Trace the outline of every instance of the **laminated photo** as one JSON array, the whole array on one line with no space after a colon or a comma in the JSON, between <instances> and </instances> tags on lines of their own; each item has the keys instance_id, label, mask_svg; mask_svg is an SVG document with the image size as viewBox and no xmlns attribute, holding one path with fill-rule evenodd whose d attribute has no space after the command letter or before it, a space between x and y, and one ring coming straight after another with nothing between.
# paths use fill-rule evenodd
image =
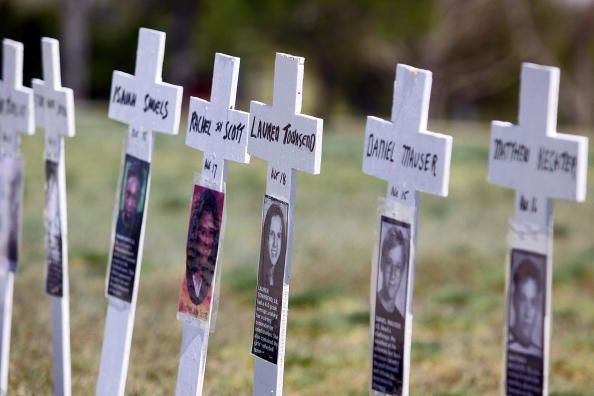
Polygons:
<instances>
[{"instance_id":1,"label":"laminated photo","mask_svg":"<svg viewBox=\"0 0 594 396\"><path fill-rule=\"evenodd\" d=\"M178 307L180 313L205 321L209 320L214 289L215 273L218 257L224 206L224 193L201 186L195 185L193 193L186 247L186 265L184 278L181 286Z\"/></svg>"}]
</instances>

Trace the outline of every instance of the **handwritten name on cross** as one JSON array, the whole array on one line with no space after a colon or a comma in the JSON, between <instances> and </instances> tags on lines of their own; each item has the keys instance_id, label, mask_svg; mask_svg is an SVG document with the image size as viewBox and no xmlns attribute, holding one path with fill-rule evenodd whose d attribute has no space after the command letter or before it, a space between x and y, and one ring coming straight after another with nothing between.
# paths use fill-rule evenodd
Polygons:
<instances>
[{"instance_id":1,"label":"handwritten name on cross","mask_svg":"<svg viewBox=\"0 0 594 396\"><path fill-rule=\"evenodd\" d=\"M59 42L55 39L44 37L42 41L42 51L43 73L44 80L34 79L32 84L34 93L35 111L35 117L36 125L45 129L46 137L46 158L58 163L62 137L64 136L71 137L75 135L74 104L73 93L71 89L62 87L61 80L59 46Z\"/></svg>"},{"instance_id":2,"label":"handwritten name on cross","mask_svg":"<svg viewBox=\"0 0 594 396\"><path fill-rule=\"evenodd\" d=\"M586 137L564 134L556 132L558 94L560 73L558 68L525 63L522 67L518 126L507 122L493 121L489 157L488 181L516 190L515 209L516 221L545 227L549 216L549 199L560 199L578 201L584 201L586 194L587 161L588 141Z\"/></svg>"},{"instance_id":3,"label":"handwritten name on cross","mask_svg":"<svg viewBox=\"0 0 594 396\"><path fill-rule=\"evenodd\" d=\"M392 109L391 122L375 117L368 117L367 121L364 148L363 171L367 174L389 181L387 198L411 205L415 205L416 190L446 197L448 191L452 136L426 131L432 79L431 72L400 64L397 68Z\"/></svg>"},{"instance_id":4,"label":"handwritten name on cross","mask_svg":"<svg viewBox=\"0 0 594 396\"><path fill-rule=\"evenodd\" d=\"M247 152L249 113L241 111L234 110L240 62L239 58L217 53L215 59L210 102L191 96L186 137L186 145L204 152L203 167L200 182L205 186L223 192L226 175L226 161L230 160L242 163L249 163L250 157ZM183 334L176 390L176 395L201 395L202 391L212 314L211 312L206 323L183 316ZM219 283L220 265L216 263L215 282ZM211 305L211 311L216 309L214 301ZM210 288L217 290L216 283Z\"/></svg>"},{"instance_id":5,"label":"handwritten name on cross","mask_svg":"<svg viewBox=\"0 0 594 396\"><path fill-rule=\"evenodd\" d=\"M215 60L210 102L194 97L190 97L190 108L186 138L186 145L204 152L202 178L210 184L220 191L225 178L225 166L224 161L229 160L242 163L249 163L250 157L247 151L249 113L241 111L234 110L240 61L238 58L216 53Z\"/></svg>"},{"instance_id":6,"label":"handwritten name on cross","mask_svg":"<svg viewBox=\"0 0 594 396\"><path fill-rule=\"evenodd\" d=\"M182 93L182 87L162 82L162 66L164 57L165 33L145 28L140 28L134 75L114 70L112 82L108 117L129 124L131 140L128 147L130 155L145 150L146 143L149 139L148 135L152 132L159 132L169 134L177 134L179 127ZM138 155L141 159L143 155Z\"/></svg>"},{"instance_id":7,"label":"handwritten name on cross","mask_svg":"<svg viewBox=\"0 0 594 396\"><path fill-rule=\"evenodd\" d=\"M23 58L23 44L9 39L3 39L3 46L2 80L0 80L0 132L2 139L2 143L0 149L3 152L14 152L18 151L19 141L19 134L23 133L31 135L35 132L34 123L33 92L31 88L23 87L22 82Z\"/></svg>"}]
</instances>

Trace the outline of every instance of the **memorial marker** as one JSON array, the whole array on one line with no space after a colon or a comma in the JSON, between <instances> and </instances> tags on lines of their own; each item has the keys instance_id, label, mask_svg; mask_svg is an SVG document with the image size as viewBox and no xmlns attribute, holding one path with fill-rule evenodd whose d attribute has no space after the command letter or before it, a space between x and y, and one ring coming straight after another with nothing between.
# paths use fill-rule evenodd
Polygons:
<instances>
[{"instance_id":1,"label":"memorial marker","mask_svg":"<svg viewBox=\"0 0 594 396\"><path fill-rule=\"evenodd\" d=\"M115 70L113 77L109 108L109 117L129 125L125 154L122 166L118 199L114 216L113 234L106 288L108 307L96 394L106 396L123 395L127 373L144 239L145 213L150 187L150 167L153 149L153 132L176 134L179 128L182 88L162 82L162 66L164 55L165 33L140 28L135 71L135 76Z\"/></svg>"},{"instance_id":2,"label":"memorial marker","mask_svg":"<svg viewBox=\"0 0 594 396\"><path fill-rule=\"evenodd\" d=\"M505 373L503 382L504 392L509 395L548 395L548 360L550 349L553 227L553 199L562 199L581 202L585 200L586 190L588 138L556 133L557 105L560 73L558 68L525 63L522 67L518 125L497 121L493 121L490 147L488 180L494 183L516 190L514 219L511 225L512 237L506 283L507 297L507 310L505 346Z\"/></svg>"},{"instance_id":3,"label":"memorial marker","mask_svg":"<svg viewBox=\"0 0 594 396\"><path fill-rule=\"evenodd\" d=\"M321 162L323 119L300 114L302 97L304 58L277 53L275 63L273 105L267 105L255 101L251 101L248 150L250 154L268 161L268 172L263 211L263 222L256 302L252 353L256 356L254 376L253 396L282 394L286 329L288 309L288 298L291 268L291 250L293 235L293 218L296 188L296 170L319 174Z\"/></svg>"},{"instance_id":4,"label":"memorial marker","mask_svg":"<svg viewBox=\"0 0 594 396\"><path fill-rule=\"evenodd\" d=\"M388 190L385 202L381 209L378 238L372 269L371 294L370 298L371 308L372 361L370 372L372 393L376 395L408 395L412 325L412 308L419 201L419 191L447 197L452 141L453 137L428 131L427 124L432 78L431 72L399 64L397 69L393 100L391 122L374 117L367 117L363 159L363 172L388 181Z\"/></svg>"},{"instance_id":5,"label":"memorial marker","mask_svg":"<svg viewBox=\"0 0 594 396\"><path fill-rule=\"evenodd\" d=\"M36 125L45 129L45 160L46 180L45 184L46 196L45 216L46 250L46 292L51 296L52 312L52 341L54 356L53 390L54 395L71 395L70 327L69 318L69 283L68 270L66 184L64 136L72 137L75 133L74 122L74 104L72 89L62 87L60 67L59 41L49 38L42 38L43 81L34 78L33 83Z\"/></svg>"},{"instance_id":6,"label":"memorial marker","mask_svg":"<svg viewBox=\"0 0 594 396\"><path fill-rule=\"evenodd\" d=\"M1 332L0 351L0 394L6 394L8 390L8 373L13 295L14 277L18 267L18 255L22 215L23 177L23 163L19 150L21 133L32 135L35 131L34 124L33 91L29 88L23 87L22 82L23 58L23 44L11 40L3 39L3 50L2 79L0 81L0 134L2 140L0 146L0 307Z\"/></svg>"},{"instance_id":7,"label":"memorial marker","mask_svg":"<svg viewBox=\"0 0 594 396\"><path fill-rule=\"evenodd\" d=\"M238 58L217 53L215 59L210 102L194 97L190 97L190 110L188 116L188 129L186 135L186 145L204 152L202 171L200 178L195 181L190 216L186 255L186 269L180 292L178 319L183 320L183 335L176 391L176 395L201 395L202 391L211 323L215 315L220 266L220 255L225 218L223 214L225 197L226 161L230 160L242 163L249 163L250 158L247 152L249 113L234 110L240 61Z\"/></svg>"}]
</instances>

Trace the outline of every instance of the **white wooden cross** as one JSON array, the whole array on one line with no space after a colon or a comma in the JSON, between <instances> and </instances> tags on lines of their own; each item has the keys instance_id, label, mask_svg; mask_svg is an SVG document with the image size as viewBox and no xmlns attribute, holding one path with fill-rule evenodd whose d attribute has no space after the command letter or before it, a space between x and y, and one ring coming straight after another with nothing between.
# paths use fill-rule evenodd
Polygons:
<instances>
[{"instance_id":1,"label":"white wooden cross","mask_svg":"<svg viewBox=\"0 0 594 396\"><path fill-rule=\"evenodd\" d=\"M548 360L551 319L550 315L553 235L553 199L561 199L580 202L585 200L586 194L588 141L586 137L556 133L558 95L560 72L558 68L525 63L522 67L518 125L497 121L493 121L490 146L488 179L493 183L516 190L514 220L512 224L512 236L511 247L546 256L546 266L543 270L545 290L545 306L542 332L544 344L542 348L542 381L539 386L543 394L547 394L548 380ZM510 387L515 386L508 383L506 374L503 386ZM508 270L508 289L511 275ZM508 357L508 351L506 346L506 362ZM506 388L505 392L513 390Z\"/></svg>"},{"instance_id":2,"label":"white wooden cross","mask_svg":"<svg viewBox=\"0 0 594 396\"><path fill-rule=\"evenodd\" d=\"M411 235L408 269L405 327L405 336L403 356L403 396L408 394L409 363L412 328L412 304L419 197L418 191L444 196L448 194L452 137L445 135L427 131L427 125L432 77L431 72L400 64L397 66L392 109L391 122L368 116L365 137L363 159L363 172L388 181L385 214L410 225ZM375 263L373 263L372 278L375 285ZM375 287L372 287L372 301L375 301Z\"/></svg>"},{"instance_id":3,"label":"white wooden cross","mask_svg":"<svg viewBox=\"0 0 594 396\"><path fill-rule=\"evenodd\" d=\"M46 225L48 233L55 226L52 222L58 220L61 238L61 295L50 295L52 306L52 332L54 356L54 379L53 383L54 395L71 395L70 331L69 314L69 280L68 271L66 186L64 140L64 136L72 137L75 133L74 120L74 104L73 93L71 89L62 87L61 80L59 46L59 42L55 39L44 37L42 41L43 80L34 79L32 84L35 98L35 113L36 125L45 129L45 158L48 163L53 163L57 168L57 188L59 216L57 220L53 213L47 213L52 208L46 207L46 215L50 222Z\"/></svg>"},{"instance_id":4,"label":"white wooden cross","mask_svg":"<svg viewBox=\"0 0 594 396\"><path fill-rule=\"evenodd\" d=\"M315 174L320 172L322 145L323 119L300 114L302 101L304 58L277 53L275 63L273 105L268 105L252 100L250 107L250 134L248 142L248 152L252 155L268 161L268 172L266 188L266 194L288 203L288 227L283 292L277 365L255 356L253 396L282 394L286 329L288 310L288 297L291 269L291 253L296 186L296 169Z\"/></svg>"},{"instance_id":5,"label":"white wooden cross","mask_svg":"<svg viewBox=\"0 0 594 396\"><path fill-rule=\"evenodd\" d=\"M236 110L234 111L240 62L239 58L217 53L215 59L210 102L191 96L185 144L204 153L200 185L225 193L226 167L226 160L249 164L250 157L247 153L247 147L249 123L249 113ZM183 335L176 391L177 396L202 394L208 344L208 339L216 297L212 296L211 311L206 321L178 314L183 323ZM215 282L210 286L216 291L219 280L220 268L219 255L217 255ZM218 241L222 241L223 226ZM223 248L219 242L219 251Z\"/></svg>"},{"instance_id":6,"label":"white wooden cross","mask_svg":"<svg viewBox=\"0 0 594 396\"><path fill-rule=\"evenodd\" d=\"M6 164L11 161L19 168L18 172L22 171L21 157L19 152L20 132L30 135L34 133L33 91L29 88L23 87L22 82L23 56L23 44L11 40L3 39L3 51L2 80L0 80L0 135L2 140L0 146L0 156L5 172L7 169ZM8 372L14 279L14 272L0 273L0 318L2 322L0 326L1 335L0 354L0 394L6 394L8 386ZM11 217L9 213L0 213L0 216L5 216L4 222L6 225ZM21 215L19 211L18 218L19 225L15 227L20 230Z\"/></svg>"},{"instance_id":7,"label":"white wooden cross","mask_svg":"<svg viewBox=\"0 0 594 396\"><path fill-rule=\"evenodd\" d=\"M140 28L135 70L134 76L118 71L114 71L111 92L109 110L109 117L129 125L128 135L126 143L126 154L149 163L151 162L153 145L153 131L169 134L177 134L179 126L182 94L182 87L176 86L162 82L162 66L164 55L165 33L148 29ZM127 373L142 255L146 215L143 215L142 228L139 241L131 302L108 295L108 308L98 381L96 390L97 394L106 396L123 395ZM148 200L150 180L145 195L145 212Z\"/></svg>"}]
</instances>

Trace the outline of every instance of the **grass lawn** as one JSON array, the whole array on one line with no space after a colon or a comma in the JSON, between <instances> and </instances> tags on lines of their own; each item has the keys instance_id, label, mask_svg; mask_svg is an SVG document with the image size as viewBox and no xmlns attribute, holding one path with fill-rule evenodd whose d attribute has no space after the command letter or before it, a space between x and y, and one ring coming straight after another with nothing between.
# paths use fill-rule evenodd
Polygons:
<instances>
[{"instance_id":1,"label":"grass lawn","mask_svg":"<svg viewBox=\"0 0 594 396\"><path fill-rule=\"evenodd\" d=\"M422 196L417 257L411 373L411 394L498 394L503 358L504 263L507 247L508 222L513 210L513 192L487 183L488 123L430 123L431 129L454 135L449 198ZM368 346L370 263L375 234L377 197L385 195L386 184L361 172L364 119L337 120L326 125L321 175L299 174L284 388L287 395L367 395L369 355ZM69 219L73 395L94 395L106 310L104 287L112 215L125 126L109 121L104 107L77 108L77 136L67 141L67 172ZM178 290L184 268L185 239L193 173L201 167L201 154L185 146L185 121L179 137L157 135L145 247L127 389L127 395L169 395L174 393L181 338L181 323L176 320ZM250 354L262 201L265 185L266 163L255 158L250 165L230 164L227 191L227 222L225 238L220 309L215 332L211 337L205 384L206 395L251 395L253 358ZM594 226L594 171L591 159L588 201L583 204L557 202L555 212L553 328L550 387L552 395L594 394ZM23 139L26 173L21 269L15 285L10 374L10 395L51 394L51 369L50 300L44 293L43 190L42 135Z\"/></svg>"}]
</instances>

